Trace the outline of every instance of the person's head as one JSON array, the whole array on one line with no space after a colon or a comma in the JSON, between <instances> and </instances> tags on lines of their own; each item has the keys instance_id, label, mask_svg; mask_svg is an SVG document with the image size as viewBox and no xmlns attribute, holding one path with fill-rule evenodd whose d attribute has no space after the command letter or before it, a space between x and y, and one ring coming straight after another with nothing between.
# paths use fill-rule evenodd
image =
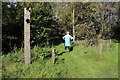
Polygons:
<instances>
[{"instance_id":1,"label":"person's head","mask_svg":"<svg viewBox=\"0 0 120 80\"><path fill-rule=\"evenodd\" d=\"M66 34L69 34L69 32L66 32Z\"/></svg>"}]
</instances>

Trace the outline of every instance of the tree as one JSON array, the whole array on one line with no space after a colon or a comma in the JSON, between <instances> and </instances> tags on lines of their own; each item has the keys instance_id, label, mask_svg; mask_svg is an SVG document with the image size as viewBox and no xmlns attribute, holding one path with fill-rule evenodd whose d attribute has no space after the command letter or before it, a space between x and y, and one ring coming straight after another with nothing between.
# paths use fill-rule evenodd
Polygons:
<instances>
[{"instance_id":1,"label":"tree","mask_svg":"<svg viewBox=\"0 0 120 80\"><path fill-rule=\"evenodd\" d=\"M64 3L60 2L62 3L51 3L53 6L53 8L56 14L55 15L59 22L59 23L63 25L64 27L63 26L64 31L71 31L69 32L73 33L73 37L74 37L73 41L75 41L75 27L77 20L78 17L76 16L79 14L76 14L76 9L77 11L79 7L78 5L77 7L78 3L72 3L70 2L66 3L62 2Z\"/></svg>"},{"instance_id":2,"label":"tree","mask_svg":"<svg viewBox=\"0 0 120 80\"><path fill-rule=\"evenodd\" d=\"M5 51L5 53L9 52L8 49L11 51L16 49L19 48L23 47L22 45L24 41L23 34L24 36L23 32L24 28L23 29L24 21L24 16L23 16L24 14L23 9L24 11L24 7L29 7L31 8L30 13L31 11L31 21L30 19L31 27L31 46L33 46L39 43L40 44L42 45L40 46L44 46L48 43L46 42L49 42L51 46L53 42L53 44L58 44L60 43L60 39L61 35L59 32L58 27L58 25L53 15L53 10L52 12L51 6L48 2L42 3L44 2L38 2L34 3L28 2L20 2L13 4L15 3L11 3L7 2L9 3L3 3L3 23L2 21L3 27L2 26L3 32L3 44L7 44L3 46L3 51ZM9 4L11 7L6 6ZM16 43L16 47L15 45ZM54 41L55 40L57 41ZM7 47L9 48L6 48Z\"/></svg>"},{"instance_id":3,"label":"tree","mask_svg":"<svg viewBox=\"0 0 120 80\"><path fill-rule=\"evenodd\" d=\"M22 22L21 24L19 20L17 17L18 14L17 9L16 3L3 2L2 7L2 37L3 41L1 42L3 42L3 46L2 49L3 53L6 53L8 51L13 51L14 49L13 48L17 46L17 47L21 47L20 46L22 42L22 33L23 27L21 26ZM23 20L22 18L21 20Z\"/></svg>"}]
</instances>

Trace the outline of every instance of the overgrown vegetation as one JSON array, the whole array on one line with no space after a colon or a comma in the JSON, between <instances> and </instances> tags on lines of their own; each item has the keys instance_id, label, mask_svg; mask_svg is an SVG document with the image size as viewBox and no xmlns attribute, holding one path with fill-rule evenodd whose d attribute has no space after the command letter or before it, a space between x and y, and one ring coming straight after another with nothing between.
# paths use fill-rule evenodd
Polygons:
<instances>
[{"instance_id":1,"label":"overgrown vegetation","mask_svg":"<svg viewBox=\"0 0 120 80\"><path fill-rule=\"evenodd\" d=\"M118 43L116 43L113 39L110 45L110 49L109 51L105 50L107 49L107 45L105 42L107 42L105 39L104 41L103 47L104 46L102 55L99 54L99 47L97 46L95 46L91 48L88 47L86 42L84 41L77 42L72 45L73 49L71 52L65 52L64 54L64 44L61 44L57 46L55 46L56 51L55 58L55 64L52 64L51 55L51 48L42 48L38 46L36 46L32 49L31 50L31 64L29 65L25 65L24 62L24 54L22 48L21 50L14 53L10 53L6 55L3 55L1 56L2 60L2 77L5 78L117 78L118 76Z\"/></svg>"}]
</instances>

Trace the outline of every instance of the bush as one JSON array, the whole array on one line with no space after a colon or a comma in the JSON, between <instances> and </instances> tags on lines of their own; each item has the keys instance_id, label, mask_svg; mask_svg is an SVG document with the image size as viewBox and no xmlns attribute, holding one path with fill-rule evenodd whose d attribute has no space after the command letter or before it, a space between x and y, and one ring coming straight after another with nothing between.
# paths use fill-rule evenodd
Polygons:
<instances>
[{"instance_id":1,"label":"bush","mask_svg":"<svg viewBox=\"0 0 120 80\"><path fill-rule=\"evenodd\" d=\"M35 46L31 51L31 59L32 61L36 61L38 58L42 59L49 58L51 55L51 48L40 48L39 46Z\"/></svg>"},{"instance_id":2,"label":"bush","mask_svg":"<svg viewBox=\"0 0 120 80\"><path fill-rule=\"evenodd\" d=\"M98 39L92 39L87 41L87 46L92 46L90 47L97 46L98 46Z\"/></svg>"}]
</instances>

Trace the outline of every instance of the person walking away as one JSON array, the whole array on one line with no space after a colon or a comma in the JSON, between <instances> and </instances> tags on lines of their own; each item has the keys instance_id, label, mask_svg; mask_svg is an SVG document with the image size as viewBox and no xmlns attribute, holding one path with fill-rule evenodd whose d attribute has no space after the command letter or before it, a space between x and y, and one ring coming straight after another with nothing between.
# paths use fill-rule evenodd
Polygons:
<instances>
[{"instance_id":1,"label":"person walking away","mask_svg":"<svg viewBox=\"0 0 120 80\"><path fill-rule=\"evenodd\" d=\"M65 49L65 52L68 47L68 51L70 51L71 41L73 38L70 34L69 36L69 32L66 32L66 35L62 37L65 41L64 45Z\"/></svg>"}]
</instances>

